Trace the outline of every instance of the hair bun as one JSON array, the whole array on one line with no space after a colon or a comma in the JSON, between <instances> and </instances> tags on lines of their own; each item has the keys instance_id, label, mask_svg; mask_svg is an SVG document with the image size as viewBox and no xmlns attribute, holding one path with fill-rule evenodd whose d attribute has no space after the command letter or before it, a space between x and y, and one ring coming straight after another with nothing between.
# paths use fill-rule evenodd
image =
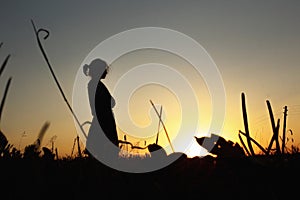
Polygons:
<instances>
[{"instance_id":1,"label":"hair bun","mask_svg":"<svg viewBox=\"0 0 300 200\"><path fill-rule=\"evenodd\" d=\"M83 72L86 76L90 75L88 74L89 68L89 67L86 63L83 67Z\"/></svg>"}]
</instances>

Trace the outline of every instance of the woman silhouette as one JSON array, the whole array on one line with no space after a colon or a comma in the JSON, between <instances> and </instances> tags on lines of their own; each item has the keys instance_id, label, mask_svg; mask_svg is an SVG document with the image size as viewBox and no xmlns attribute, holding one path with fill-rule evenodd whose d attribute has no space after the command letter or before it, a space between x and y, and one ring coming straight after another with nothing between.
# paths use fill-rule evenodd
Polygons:
<instances>
[{"instance_id":1,"label":"woman silhouette","mask_svg":"<svg viewBox=\"0 0 300 200\"><path fill-rule=\"evenodd\" d=\"M106 62L100 59L95 59L88 65L83 65L83 71L85 75L91 78L88 84L88 94L90 103L91 113L93 117L87 140L86 148L88 152L92 152L94 154L99 154L99 150L101 155L106 149L107 142L103 141L103 136L101 139L101 134L105 133L104 134L109 140L113 144L118 147L118 138L114 116L112 109L115 105L115 101L107 88L101 80L106 78L109 68Z\"/></svg>"}]
</instances>

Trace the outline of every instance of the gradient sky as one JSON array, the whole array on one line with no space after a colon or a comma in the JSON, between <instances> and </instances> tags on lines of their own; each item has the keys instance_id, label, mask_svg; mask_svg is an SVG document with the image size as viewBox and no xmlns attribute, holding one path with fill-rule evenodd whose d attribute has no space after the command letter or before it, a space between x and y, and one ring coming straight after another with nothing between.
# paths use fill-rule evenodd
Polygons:
<instances>
[{"instance_id":1,"label":"gradient sky","mask_svg":"<svg viewBox=\"0 0 300 200\"><path fill-rule=\"evenodd\" d=\"M14 146L21 149L35 140L42 125L48 120L51 124L44 138L43 144L47 145L51 137L57 136L55 143L61 156L71 153L73 141L77 134L72 117L55 84L39 50L30 21L32 18L37 26L50 30L50 38L43 43L57 76L68 98L71 102L74 81L78 69L89 52L100 42L115 34L129 29L148 26L169 28L183 33L191 37L201 44L210 55L218 67L222 76L226 92L226 116L222 136L238 143L238 129L243 130L240 95L245 91L246 97L250 130L252 136L260 142L263 146L267 146L271 136L271 128L265 101L270 99L276 118L282 118L283 106L288 105L288 120L287 129L293 129L296 146L300 140L300 126L298 122L300 111L300 69L299 65L300 61L300 2L296 0L279 1L275 0L229 1L178 1L174 0L132 1L119 0L112 1L2 1L0 11L0 42L5 43L0 50L1 61L8 54L12 55L8 65L1 77L1 91L4 91L5 83L11 75L13 78L1 122L1 129ZM21 139L23 131L27 136Z\"/></svg>"}]
</instances>

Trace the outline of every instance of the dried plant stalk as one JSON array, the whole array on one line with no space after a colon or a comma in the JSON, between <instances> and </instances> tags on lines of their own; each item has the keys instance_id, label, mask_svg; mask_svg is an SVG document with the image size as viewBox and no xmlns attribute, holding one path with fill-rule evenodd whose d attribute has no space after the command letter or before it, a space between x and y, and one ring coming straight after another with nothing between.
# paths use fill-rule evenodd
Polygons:
<instances>
[{"instance_id":1,"label":"dried plant stalk","mask_svg":"<svg viewBox=\"0 0 300 200\"><path fill-rule=\"evenodd\" d=\"M241 94L242 104L242 110L244 123L246 138L247 138L247 142L251 155L255 155L251 142L249 130L248 119L246 107L245 94L243 93Z\"/></svg>"}]
</instances>

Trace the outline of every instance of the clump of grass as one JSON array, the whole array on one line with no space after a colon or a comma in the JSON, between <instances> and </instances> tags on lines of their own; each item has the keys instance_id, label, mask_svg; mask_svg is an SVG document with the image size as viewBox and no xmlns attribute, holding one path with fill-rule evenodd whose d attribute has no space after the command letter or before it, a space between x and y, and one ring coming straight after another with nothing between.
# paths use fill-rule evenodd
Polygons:
<instances>
[{"instance_id":1,"label":"clump of grass","mask_svg":"<svg viewBox=\"0 0 300 200\"><path fill-rule=\"evenodd\" d=\"M9 77L8 81L7 81L3 96L2 97L1 103L0 106L0 157L8 157L10 153L10 151L13 147L13 145L9 144L7 139L1 129L1 124L2 114L3 112L6 99L9 89L11 83L12 77ZM0 76L2 75L8 63L10 56L10 54L8 54L4 60L1 65L0 72ZM3 45L3 42L0 43L0 49ZM14 147L14 152L15 154L16 150Z\"/></svg>"},{"instance_id":2,"label":"clump of grass","mask_svg":"<svg viewBox=\"0 0 300 200\"><path fill-rule=\"evenodd\" d=\"M239 130L239 138L243 146L243 147L249 156L254 156L255 154L253 149L252 144L253 143L259 148L264 155L281 155L289 153L290 154L299 153L299 148L293 145L292 145L290 150L287 146L287 141L288 143L289 139L286 135L286 131L287 111L287 106L284 106L284 112L283 129L282 136L279 136L280 120L281 119L277 119L277 123L275 123L273 112L270 101L266 99L266 102L269 114L273 134L267 148L265 148L261 145L254 139L250 136L250 133L248 125L248 118L246 108L245 98L245 94L243 93L241 94L242 102L242 106L243 116L244 122L245 132ZM241 135L245 136L247 140L247 146L246 144L243 140L241 136ZM275 141L275 148L272 148L274 143ZM293 134L290 128L290 132L292 136ZM293 138L292 141L293 143ZM281 141L281 146L280 144Z\"/></svg>"}]
</instances>

